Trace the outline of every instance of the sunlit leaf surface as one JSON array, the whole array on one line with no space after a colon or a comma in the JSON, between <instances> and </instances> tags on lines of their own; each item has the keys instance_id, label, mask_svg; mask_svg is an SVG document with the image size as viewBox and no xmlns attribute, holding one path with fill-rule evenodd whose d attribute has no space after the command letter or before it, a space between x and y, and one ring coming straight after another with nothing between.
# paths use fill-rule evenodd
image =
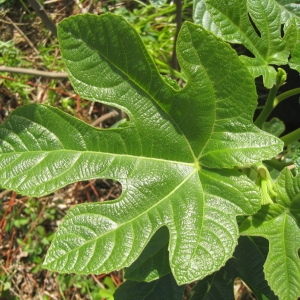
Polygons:
<instances>
[{"instance_id":1,"label":"sunlit leaf surface","mask_svg":"<svg viewBox=\"0 0 300 300\"><path fill-rule=\"evenodd\" d=\"M112 178L122 183L122 194L119 199L105 203L90 203L79 205L71 209L60 225L44 262L46 268L61 272L92 273L105 273L131 265L138 257L156 231L165 225L169 232L169 260L172 274L179 285L199 279L219 269L231 256L237 243L238 231L236 216L255 213L259 208L260 198L257 188L246 176L241 175L235 168L273 157L282 149L282 143L275 137L260 130L252 124L252 115L256 105L256 94L252 76L231 47L202 28L186 22L179 35L177 49L179 62L183 71L188 78L188 83L183 89L173 88L159 74L135 30L121 17L106 14L101 16L91 15L80 15L66 19L57 27L61 49L73 86L82 98L105 103L123 109L130 118L129 126L113 129L96 129L54 108L41 105L30 105L16 110L0 128L0 185L31 196L39 196L50 193L69 183L96 178Z\"/></svg>"}]
</instances>

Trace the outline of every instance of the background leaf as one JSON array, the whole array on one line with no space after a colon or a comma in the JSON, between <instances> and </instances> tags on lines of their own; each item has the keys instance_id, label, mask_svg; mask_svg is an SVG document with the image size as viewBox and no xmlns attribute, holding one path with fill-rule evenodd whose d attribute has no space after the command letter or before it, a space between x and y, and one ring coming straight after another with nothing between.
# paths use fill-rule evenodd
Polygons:
<instances>
[{"instance_id":1,"label":"background leaf","mask_svg":"<svg viewBox=\"0 0 300 300\"><path fill-rule=\"evenodd\" d=\"M157 280L150 282L136 282L127 280L118 288L114 295L115 300L168 300L182 300L185 286L178 286L171 273L164 276Z\"/></svg>"},{"instance_id":2,"label":"background leaf","mask_svg":"<svg viewBox=\"0 0 300 300\"><path fill-rule=\"evenodd\" d=\"M136 32L123 18L107 14L102 16L90 15L80 15L66 19L59 26L58 31L62 54L67 66L72 84L81 97L115 106L126 111L130 119L128 126L112 129L96 129L53 108L40 105L31 105L16 110L0 128L1 148L0 184L30 195L41 195L51 192L68 183L96 178L112 178L122 183L122 195L118 200L102 203L86 203L72 208L61 224L49 249L44 264L46 268L60 272L93 273L104 273L130 266L139 256L156 231L165 225L170 232L169 249L170 266L174 277L179 285L202 278L223 266L233 253L239 234L235 216L255 213L259 207L260 197L256 185L245 176L241 175L234 167L248 165L263 159L271 158L282 149L282 142L275 137L260 130L252 124L252 115L256 105L256 95L254 82L247 69L230 46L203 29L190 23L185 23L178 37L178 59L184 73L189 79L184 89L174 89L161 77Z\"/></svg>"},{"instance_id":3,"label":"background leaf","mask_svg":"<svg viewBox=\"0 0 300 300\"><path fill-rule=\"evenodd\" d=\"M300 1L298 0L276 0L276 1L281 9L281 15L282 21L283 23L288 21L291 18L296 18L297 20L297 22L299 22L300 12Z\"/></svg>"},{"instance_id":4,"label":"background leaf","mask_svg":"<svg viewBox=\"0 0 300 300\"><path fill-rule=\"evenodd\" d=\"M271 300L279 299L273 293L264 277L263 269L263 265L266 259L265 248L268 249L267 241L263 239L244 237L240 237L236 248L232 258L228 260L225 266L215 273L204 278L203 280L199 281L193 291L193 295L191 300L218 299L222 299L226 300L230 299L234 299L234 280L237 278L241 278L249 287L254 294L257 300L261 300L266 299Z\"/></svg>"},{"instance_id":5,"label":"background leaf","mask_svg":"<svg viewBox=\"0 0 300 300\"><path fill-rule=\"evenodd\" d=\"M265 275L271 287L280 299L297 299L300 295L300 261L298 251L300 247L300 231L299 227L300 221L300 176L293 177L287 168L281 174L276 182L276 191L278 194L277 200L278 204L272 204L264 206L257 214L247 219L241 226L241 234L246 235L252 235L266 237L269 241L269 253L264 268Z\"/></svg>"},{"instance_id":6,"label":"background leaf","mask_svg":"<svg viewBox=\"0 0 300 300\"><path fill-rule=\"evenodd\" d=\"M276 81L276 72L272 65L274 64L279 66L287 64L289 55L297 40L297 28L295 20L291 19L285 24L284 33L284 37L281 37L281 11L277 3L273 0L264 0L260 1L252 0L236 0L232 1L218 0L207 0L206 5L211 17L215 23L220 29L225 40L232 43L242 43L254 56L254 58L246 56L240 56L242 60L248 67L251 73L254 77L263 76L264 84L267 88L271 88Z\"/></svg>"},{"instance_id":7,"label":"background leaf","mask_svg":"<svg viewBox=\"0 0 300 300\"><path fill-rule=\"evenodd\" d=\"M218 27L213 21L207 9L205 4L206 0L194 0L193 11L193 19L195 24L201 25L206 29L212 32L218 36L222 37L221 31Z\"/></svg>"},{"instance_id":8,"label":"background leaf","mask_svg":"<svg viewBox=\"0 0 300 300\"><path fill-rule=\"evenodd\" d=\"M150 2L154 7L158 8L167 2L165 1L167 0L150 0Z\"/></svg>"}]
</instances>

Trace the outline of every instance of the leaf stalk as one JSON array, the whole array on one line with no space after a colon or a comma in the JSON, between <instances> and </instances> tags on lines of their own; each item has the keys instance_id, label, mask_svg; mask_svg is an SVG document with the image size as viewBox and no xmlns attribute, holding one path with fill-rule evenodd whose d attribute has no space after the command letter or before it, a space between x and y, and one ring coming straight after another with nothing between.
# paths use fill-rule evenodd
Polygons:
<instances>
[{"instance_id":1,"label":"leaf stalk","mask_svg":"<svg viewBox=\"0 0 300 300\"><path fill-rule=\"evenodd\" d=\"M276 79L276 82L270 90L269 93L266 103L262 111L254 123L257 127L262 128L263 123L265 122L271 113L274 107L274 103L278 89L285 83L287 77L286 73L282 68L278 68Z\"/></svg>"},{"instance_id":2,"label":"leaf stalk","mask_svg":"<svg viewBox=\"0 0 300 300\"><path fill-rule=\"evenodd\" d=\"M296 88L291 90L290 90L283 93L277 96L274 101L274 105L273 108L277 106L279 103L286 99L298 94L300 94L300 88Z\"/></svg>"},{"instance_id":3,"label":"leaf stalk","mask_svg":"<svg viewBox=\"0 0 300 300\"><path fill-rule=\"evenodd\" d=\"M294 142L299 140L300 138L300 128L299 128L295 130L290 133L287 134L282 137L281 136L281 140L284 142L285 147L286 146Z\"/></svg>"},{"instance_id":4,"label":"leaf stalk","mask_svg":"<svg viewBox=\"0 0 300 300\"><path fill-rule=\"evenodd\" d=\"M267 119L271 113L274 107L273 103L279 88L276 84L270 89L266 103L263 109L260 114L257 118L254 123L257 127L261 128L263 124Z\"/></svg>"}]
</instances>

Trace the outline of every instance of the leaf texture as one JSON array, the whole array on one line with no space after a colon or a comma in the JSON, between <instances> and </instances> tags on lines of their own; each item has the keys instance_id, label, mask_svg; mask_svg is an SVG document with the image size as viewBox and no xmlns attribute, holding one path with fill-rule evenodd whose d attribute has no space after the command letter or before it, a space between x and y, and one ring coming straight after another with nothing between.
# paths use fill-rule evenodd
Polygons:
<instances>
[{"instance_id":1,"label":"leaf texture","mask_svg":"<svg viewBox=\"0 0 300 300\"><path fill-rule=\"evenodd\" d=\"M169 233L166 227L162 227L156 232L147 245L141 254L135 262L130 266L126 269L124 277L127 280L148 282L159 279L161 277L170 273L171 272L169 264L168 247Z\"/></svg>"},{"instance_id":2,"label":"leaf texture","mask_svg":"<svg viewBox=\"0 0 300 300\"><path fill-rule=\"evenodd\" d=\"M216 35L222 37L221 31L218 27L213 21L207 9L205 4L206 0L194 0L193 3L194 3L193 10L193 19L195 24L201 25L207 30L214 33Z\"/></svg>"},{"instance_id":3,"label":"leaf texture","mask_svg":"<svg viewBox=\"0 0 300 300\"><path fill-rule=\"evenodd\" d=\"M296 18L298 24L299 24L300 18L300 4L299 0L276 0L276 1L281 9L281 14L282 22L285 22L294 17Z\"/></svg>"},{"instance_id":4,"label":"leaf texture","mask_svg":"<svg viewBox=\"0 0 300 300\"><path fill-rule=\"evenodd\" d=\"M169 260L173 275L179 285L202 278L220 268L230 258L237 243L238 233L236 215L253 214L258 210L260 201L258 189L247 177L240 174L235 168L273 157L282 149L282 142L272 135L263 132L253 125L252 114L256 105L255 87L252 78L231 47L202 28L186 22L178 38L177 52L179 62L189 81L183 89L173 88L161 77L136 32L123 18L107 14L102 16L80 15L66 19L57 27L62 54L67 66L72 84L81 97L115 106L126 111L130 119L128 126L114 129L96 129L56 109L41 105L30 105L16 110L0 128L1 148L0 185L28 195L37 196L49 193L69 183L96 178L112 178L122 183L122 195L118 200L102 203L90 203L79 205L71 209L61 224L49 249L44 265L48 269L63 272L90 273L105 273L131 265L139 256L157 230L165 225L169 232Z\"/></svg>"},{"instance_id":5,"label":"leaf texture","mask_svg":"<svg viewBox=\"0 0 300 300\"><path fill-rule=\"evenodd\" d=\"M247 65L251 73L254 77L263 76L264 84L267 88L271 88L276 82L276 71L272 65L284 65L288 63L288 59L291 51L297 41L297 27L295 19L289 19L284 28L284 37L281 37L281 9L275 0L264 0L260 1L252 0L236 0L232 1L220 0L206 0L206 7L212 19L221 31L223 38L227 41L233 43L242 43L254 56L254 58L243 55L240 56L241 60Z\"/></svg>"}]
</instances>

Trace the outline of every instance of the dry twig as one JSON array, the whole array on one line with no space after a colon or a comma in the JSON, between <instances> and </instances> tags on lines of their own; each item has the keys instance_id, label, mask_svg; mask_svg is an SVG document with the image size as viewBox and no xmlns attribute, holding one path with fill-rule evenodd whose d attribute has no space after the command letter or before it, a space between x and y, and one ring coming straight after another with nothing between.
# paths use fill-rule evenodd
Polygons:
<instances>
[{"instance_id":1,"label":"dry twig","mask_svg":"<svg viewBox=\"0 0 300 300\"><path fill-rule=\"evenodd\" d=\"M27 42L37 55L38 53L39 55L39 51L38 50L26 35L10 18L6 16L5 18L7 19L19 33Z\"/></svg>"},{"instance_id":2,"label":"dry twig","mask_svg":"<svg viewBox=\"0 0 300 300\"><path fill-rule=\"evenodd\" d=\"M68 74L65 72L58 72L44 71L29 69L24 68L8 67L4 66L0 66L0 72L7 72L14 73L25 74L43 77L57 79L63 79L68 78Z\"/></svg>"},{"instance_id":3,"label":"dry twig","mask_svg":"<svg viewBox=\"0 0 300 300\"><path fill-rule=\"evenodd\" d=\"M101 116L90 124L93 126L96 126L108 119L113 118L111 117L116 117L119 113L117 111L113 110L112 111L105 114Z\"/></svg>"}]
</instances>

